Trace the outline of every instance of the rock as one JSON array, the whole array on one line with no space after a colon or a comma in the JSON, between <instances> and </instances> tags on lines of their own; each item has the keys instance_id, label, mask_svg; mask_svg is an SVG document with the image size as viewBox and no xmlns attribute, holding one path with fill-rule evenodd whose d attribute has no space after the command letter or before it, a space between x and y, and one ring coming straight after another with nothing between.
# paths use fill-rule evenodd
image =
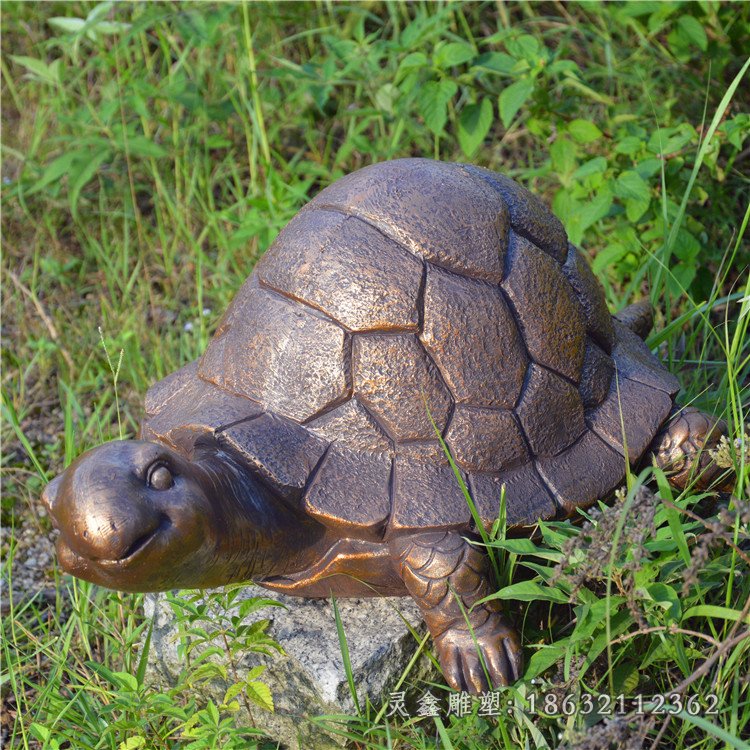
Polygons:
<instances>
[{"instance_id":1,"label":"rock","mask_svg":"<svg viewBox=\"0 0 750 750\"><path fill-rule=\"evenodd\" d=\"M238 725L254 725L290 750L340 750L344 740L326 732L312 718L326 714L356 714L344 667L331 600L288 597L252 585L242 591L228 614L236 614L239 602L252 597L277 600L288 608L266 607L248 616L249 622L265 619L272 621L266 633L281 644L286 653L269 656L252 652L240 655L237 673L240 678L257 665L267 666L260 679L270 687L275 706L273 713L252 705L252 718L244 707L237 715ZM410 598L370 598L364 599L342 599L337 602L347 641L354 680L361 707L368 701L378 710L388 701L388 694L404 671L418 645L402 616L422 635L425 631L418 608ZM148 594L145 601L146 616L155 615L148 669L149 678L164 686L175 685L185 662L178 655L178 622L165 594ZM230 683L216 679L201 687L201 694L219 705ZM424 654L409 673L408 684L425 675L432 667ZM226 652L224 640L217 638L199 650L216 645ZM232 658L228 655L220 661L229 668ZM198 625L210 630L202 620ZM408 689L406 682L399 690Z\"/></svg>"}]
</instances>

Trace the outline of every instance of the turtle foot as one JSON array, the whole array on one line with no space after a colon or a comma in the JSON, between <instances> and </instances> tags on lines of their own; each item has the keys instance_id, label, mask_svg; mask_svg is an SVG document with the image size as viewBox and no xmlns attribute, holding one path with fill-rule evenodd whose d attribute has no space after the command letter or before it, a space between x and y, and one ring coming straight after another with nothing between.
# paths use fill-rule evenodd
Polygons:
<instances>
[{"instance_id":1,"label":"turtle foot","mask_svg":"<svg viewBox=\"0 0 750 750\"><path fill-rule=\"evenodd\" d=\"M678 411L657 436L652 445L652 450L657 465L669 474L669 482L680 490L691 484L698 490L715 489L721 491L731 491L734 483L734 476L718 465L711 454L723 435L727 434L727 423L692 407L687 407Z\"/></svg>"},{"instance_id":2,"label":"turtle foot","mask_svg":"<svg viewBox=\"0 0 750 750\"><path fill-rule=\"evenodd\" d=\"M496 615L487 619L484 624L474 629L473 634L468 630L451 628L435 639L436 652L445 678L449 686L458 691L466 691L474 695L510 684L519 678L522 671L523 661L522 651L518 633L500 617Z\"/></svg>"}]
</instances>

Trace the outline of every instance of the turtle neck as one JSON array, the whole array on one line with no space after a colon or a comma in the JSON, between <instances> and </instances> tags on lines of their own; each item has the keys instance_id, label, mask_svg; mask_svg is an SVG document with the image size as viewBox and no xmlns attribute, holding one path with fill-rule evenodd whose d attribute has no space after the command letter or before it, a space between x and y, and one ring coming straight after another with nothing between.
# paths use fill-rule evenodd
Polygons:
<instances>
[{"instance_id":1,"label":"turtle neck","mask_svg":"<svg viewBox=\"0 0 750 750\"><path fill-rule=\"evenodd\" d=\"M225 583L282 575L301 571L321 557L332 543L324 526L289 505L245 466L241 458L225 448L212 444L197 447L192 462L196 469L196 477L210 501L215 514L213 522L217 539L215 554L217 573Z\"/></svg>"}]
</instances>

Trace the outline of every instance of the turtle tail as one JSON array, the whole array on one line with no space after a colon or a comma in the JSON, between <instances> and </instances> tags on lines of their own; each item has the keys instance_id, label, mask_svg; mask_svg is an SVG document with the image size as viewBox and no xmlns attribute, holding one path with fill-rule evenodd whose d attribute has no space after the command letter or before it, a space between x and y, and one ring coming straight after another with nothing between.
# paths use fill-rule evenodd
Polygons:
<instances>
[{"instance_id":1,"label":"turtle tail","mask_svg":"<svg viewBox=\"0 0 750 750\"><path fill-rule=\"evenodd\" d=\"M647 299L630 305L614 315L615 319L626 326L642 339L645 340L653 326L653 311L650 303Z\"/></svg>"}]
</instances>

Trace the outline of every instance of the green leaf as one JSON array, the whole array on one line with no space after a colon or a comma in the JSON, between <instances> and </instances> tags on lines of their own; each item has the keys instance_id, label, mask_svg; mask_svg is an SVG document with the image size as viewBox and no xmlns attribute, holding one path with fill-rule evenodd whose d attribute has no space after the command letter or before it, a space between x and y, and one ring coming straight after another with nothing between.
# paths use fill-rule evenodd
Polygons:
<instances>
[{"instance_id":1,"label":"green leaf","mask_svg":"<svg viewBox=\"0 0 750 750\"><path fill-rule=\"evenodd\" d=\"M257 665L248 672L246 676L246 680L254 680L258 678L266 669L266 665Z\"/></svg>"},{"instance_id":2,"label":"green leaf","mask_svg":"<svg viewBox=\"0 0 750 750\"><path fill-rule=\"evenodd\" d=\"M186 681L188 685L193 685L199 682L211 680L216 678L227 679L227 668L223 665L212 662L208 662L200 665L189 674Z\"/></svg>"},{"instance_id":3,"label":"green leaf","mask_svg":"<svg viewBox=\"0 0 750 750\"><path fill-rule=\"evenodd\" d=\"M607 166L607 160L603 157L599 156L591 159L580 166L573 172L572 177L575 180L580 180L595 174L605 173Z\"/></svg>"},{"instance_id":4,"label":"green leaf","mask_svg":"<svg viewBox=\"0 0 750 750\"><path fill-rule=\"evenodd\" d=\"M148 623L148 627L147 634L142 646L135 677L138 686L143 686L147 667L152 638L154 623L154 618L152 617Z\"/></svg>"},{"instance_id":5,"label":"green leaf","mask_svg":"<svg viewBox=\"0 0 750 750\"><path fill-rule=\"evenodd\" d=\"M697 134L694 128L688 122L684 122L677 126L654 131L649 139L647 146L650 151L657 154L670 155L679 151L693 140L697 138Z\"/></svg>"},{"instance_id":6,"label":"green leaf","mask_svg":"<svg viewBox=\"0 0 750 750\"><path fill-rule=\"evenodd\" d=\"M644 180L652 177L660 171L663 163L661 159L653 158L644 159L635 166L635 170L639 176L641 176Z\"/></svg>"},{"instance_id":7,"label":"green leaf","mask_svg":"<svg viewBox=\"0 0 750 750\"><path fill-rule=\"evenodd\" d=\"M144 136L139 135L129 137L127 141L127 149L130 154L134 156L145 157L154 157L156 158L168 156L169 152L165 148ZM120 144L124 147L125 143Z\"/></svg>"},{"instance_id":8,"label":"green leaf","mask_svg":"<svg viewBox=\"0 0 750 750\"><path fill-rule=\"evenodd\" d=\"M31 195L41 190L51 183L60 180L64 175L68 174L72 165L76 160L81 158L82 153L78 151L69 151L54 160L47 166L39 180L30 187L26 194Z\"/></svg>"},{"instance_id":9,"label":"green leaf","mask_svg":"<svg viewBox=\"0 0 750 750\"><path fill-rule=\"evenodd\" d=\"M620 153L632 156L639 152L643 146L644 141L640 138L635 136L626 136L626 137L619 139L615 145L615 149L616 153Z\"/></svg>"},{"instance_id":10,"label":"green leaf","mask_svg":"<svg viewBox=\"0 0 750 750\"><path fill-rule=\"evenodd\" d=\"M544 672L549 668L565 657L568 645L567 639L563 639L549 646L541 648L534 653L529 660L529 664L524 673L525 679L530 679Z\"/></svg>"},{"instance_id":11,"label":"green leaf","mask_svg":"<svg viewBox=\"0 0 750 750\"><path fill-rule=\"evenodd\" d=\"M698 605L688 609L683 616L683 621L692 617L717 618L737 622L740 618L741 612L738 610L720 606L712 605ZM750 625L750 615L746 615L744 619L744 623Z\"/></svg>"},{"instance_id":12,"label":"green leaf","mask_svg":"<svg viewBox=\"0 0 750 750\"><path fill-rule=\"evenodd\" d=\"M612 192L606 184L591 198L584 201L575 201L563 220L571 242L576 245L581 242L585 230L609 213L613 198ZM601 254L600 252L595 260L594 265ZM554 204L557 208L557 197Z\"/></svg>"},{"instance_id":13,"label":"green leaf","mask_svg":"<svg viewBox=\"0 0 750 750\"><path fill-rule=\"evenodd\" d=\"M475 51L469 44L462 42L451 42L440 47L434 55L434 61L436 66L443 69L459 65L471 59L475 56Z\"/></svg>"},{"instance_id":14,"label":"green leaf","mask_svg":"<svg viewBox=\"0 0 750 750\"><path fill-rule=\"evenodd\" d=\"M395 85L399 83L411 72L422 68L428 66L428 58L423 52L413 52L405 56L400 64L394 80Z\"/></svg>"},{"instance_id":15,"label":"green leaf","mask_svg":"<svg viewBox=\"0 0 750 750\"><path fill-rule=\"evenodd\" d=\"M61 62L59 59L54 61L48 65L41 60L26 56L19 56L11 55L10 59L17 64L22 66L31 73L33 77L43 82L52 84L56 86L60 84L60 70Z\"/></svg>"},{"instance_id":16,"label":"green leaf","mask_svg":"<svg viewBox=\"0 0 750 750\"><path fill-rule=\"evenodd\" d=\"M498 52L490 52L482 55L477 59L473 67L475 69L479 68L499 73L503 75L511 75L516 71L517 62L514 58L507 54Z\"/></svg>"},{"instance_id":17,"label":"green leaf","mask_svg":"<svg viewBox=\"0 0 750 750\"><path fill-rule=\"evenodd\" d=\"M394 114L394 105L400 93L398 88L393 83L386 83L378 89L375 94L374 99L375 104L379 110L390 115Z\"/></svg>"},{"instance_id":18,"label":"green leaf","mask_svg":"<svg viewBox=\"0 0 750 750\"><path fill-rule=\"evenodd\" d=\"M82 190L91 180L101 165L110 158L110 154L109 150L103 150L93 156L90 161L82 164L81 168L74 173L72 169L69 178L70 182L69 193L69 203L73 217L77 219L78 215L78 201Z\"/></svg>"},{"instance_id":19,"label":"green leaf","mask_svg":"<svg viewBox=\"0 0 750 750\"><path fill-rule=\"evenodd\" d=\"M677 23L684 37L697 46L700 50L705 52L707 48L707 37L704 29L700 22L695 17L688 15L680 17Z\"/></svg>"},{"instance_id":20,"label":"green leaf","mask_svg":"<svg viewBox=\"0 0 750 750\"><path fill-rule=\"evenodd\" d=\"M651 201L651 191L648 185L636 171L629 170L621 174L615 182L615 194L620 198L624 199L627 217L629 221L634 222L641 218L648 208Z\"/></svg>"},{"instance_id":21,"label":"green leaf","mask_svg":"<svg viewBox=\"0 0 750 750\"><path fill-rule=\"evenodd\" d=\"M58 29L66 33L77 33L81 31L87 23L84 19L73 17L53 17L48 19L48 23L54 28Z\"/></svg>"},{"instance_id":22,"label":"green leaf","mask_svg":"<svg viewBox=\"0 0 750 750\"><path fill-rule=\"evenodd\" d=\"M625 201L626 215L629 221L633 223L637 222L647 210L650 204L650 198L648 199L628 199Z\"/></svg>"},{"instance_id":23,"label":"green leaf","mask_svg":"<svg viewBox=\"0 0 750 750\"><path fill-rule=\"evenodd\" d=\"M518 59L525 59L532 67L536 65L541 55L541 50L540 45L536 38L528 34L524 34L515 39L506 40L505 44L506 48L510 55Z\"/></svg>"},{"instance_id":24,"label":"green leaf","mask_svg":"<svg viewBox=\"0 0 750 750\"><path fill-rule=\"evenodd\" d=\"M205 147L210 150L217 149L229 148L234 144L231 140L219 134L210 134L205 141Z\"/></svg>"},{"instance_id":25,"label":"green leaf","mask_svg":"<svg viewBox=\"0 0 750 750\"><path fill-rule=\"evenodd\" d=\"M663 583L657 583L649 584L645 590L646 598L653 601L668 612L673 620L679 621L680 617L681 609L680 601L677 592L671 587Z\"/></svg>"},{"instance_id":26,"label":"green leaf","mask_svg":"<svg viewBox=\"0 0 750 750\"><path fill-rule=\"evenodd\" d=\"M501 93L499 99L499 107L500 115L503 125L507 129L515 117L518 112L532 94L534 87L534 83L532 79L528 78L522 78L505 88Z\"/></svg>"},{"instance_id":27,"label":"green leaf","mask_svg":"<svg viewBox=\"0 0 750 750\"><path fill-rule=\"evenodd\" d=\"M138 750L146 746L146 739L142 736L133 736L120 743L118 746L118 750Z\"/></svg>"},{"instance_id":28,"label":"green leaf","mask_svg":"<svg viewBox=\"0 0 750 750\"><path fill-rule=\"evenodd\" d=\"M560 561L563 556L561 552L543 549L534 544L532 540L527 538L510 538L503 540L497 540L490 543L490 547L501 549L516 555L531 555L556 562Z\"/></svg>"},{"instance_id":29,"label":"green leaf","mask_svg":"<svg viewBox=\"0 0 750 750\"><path fill-rule=\"evenodd\" d=\"M548 601L560 603L569 603L569 597L562 591L544 586L534 581L524 581L507 586L492 594L486 597L483 601L488 601L492 599L509 599L523 601Z\"/></svg>"},{"instance_id":30,"label":"green leaf","mask_svg":"<svg viewBox=\"0 0 750 750\"><path fill-rule=\"evenodd\" d=\"M674 644L669 641L654 640L646 656L639 665L640 670L645 670L647 667L656 662L675 662L675 651Z\"/></svg>"},{"instance_id":31,"label":"green leaf","mask_svg":"<svg viewBox=\"0 0 750 750\"><path fill-rule=\"evenodd\" d=\"M138 681L136 676L124 671L113 672L113 675L122 688L134 692L138 690Z\"/></svg>"},{"instance_id":32,"label":"green leaf","mask_svg":"<svg viewBox=\"0 0 750 750\"><path fill-rule=\"evenodd\" d=\"M93 26L91 30L92 34L112 35L126 31L131 28L131 24L121 22L101 21Z\"/></svg>"},{"instance_id":33,"label":"green leaf","mask_svg":"<svg viewBox=\"0 0 750 750\"><path fill-rule=\"evenodd\" d=\"M222 701L222 705L227 705L242 692L246 688L246 684L243 682L239 682L241 683L236 683L230 686L225 693L224 697Z\"/></svg>"},{"instance_id":34,"label":"green leaf","mask_svg":"<svg viewBox=\"0 0 750 750\"><path fill-rule=\"evenodd\" d=\"M565 59L555 61L547 67L548 74L557 75L562 74L566 74L577 77L581 73L580 68L577 63L572 60L563 60Z\"/></svg>"},{"instance_id":35,"label":"green leaf","mask_svg":"<svg viewBox=\"0 0 750 750\"><path fill-rule=\"evenodd\" d=\"M654 475L656 481L659 489L659 494L663 500L668 501L663 503L662 508L666 518L672 537L686 566L690 566L691 555L683 526L682 527L680 514L677 508L672 505L672 491L664 472L660 470L655 470Z\"/></svg>"},{"instance_id":36,"label":"green leaf","mask_svg":"<svg viewBox=\"0 0 750 750\"><path fill-rule=\"evenodd\" d=\"M685 711L681 711L673 715L680 718L684 721L697 727L705 733L713 735L730 747L736 750L748 750L749 746L747 742L724 729L724 728L717 726L710 721L700 716L694 716Z\"/></svg>"},{"instance_id":37,"label":"green leaf","mask_svg":"<svg viewBox=\"0 0 750 750\"><path fill-rule=\"evenodd\" d=\"M331 601L333 606L335 621L343 663L350 691L355 708L358 715L360 714L360 706L355 684L348 645L336 598L332 597Z\"/></svg>"},{"instance_id":38,"label":"green leaf","mask_svg":"<svg viewBox=\"0 0 750 750\"><path fill-rule=\"evenodd\" d=\"M463 153L469 158L473 156L484 140L492 124L493 118L493 111L492 104L489 98L485 97L480 104L472 104L465 106L461 113L458 124L458 140Z\"/></svg>"},{"instance_id":39,"label":"green leaf","mask_svg":"<svg viewBox=\"0 0 750 750\"><path fill-rule=\"evenodd\" d=\"M437 730L439 736L443 747L447 750L455 750L454 746L440 717L436 716L434 720Z\"/></svg>"},{"instance_id":40,"label":"green leaf","mask_svg":"<svg viewBox=\"0 0 750 750\"><path fill-rule=\"evenodd\" d=\"M239 615L244 619L250 614L258 611L266 607L274 607L286 608L284 604L275 600L258 597L251 597L240 602L238 610Z\"/></svg>"},{"instance_id":41,"label":"green leaf","mask_svg":"<svg viewBox=\"0 0 750 750\"><path fill-rule=\"evenodd\" d=\"M681 228L677 233L673 246L673 252L676 257L683 261L690 263L695 262L700 251L701 247L700 243L689 231Z\"/></svg>"},{"instance_id":42,"label":"green leaf","mask_svg":"<svg viewBox=\"0 0 750 750\"><path fill-rule=\"evenodd\" d=\"M438 135L442 132L447 120L447 105L457 91L457 84L445 79L440 81L429 81L422 87L418 96L418 109L427 126L433 134Z\"/></svg>"},{"instance_id":43,"label":"green leaf","mask_svg":"<svg viewBox=\"0 0 750 750\"><path fill-rule=\"evenodd\" d=\"M727 119L718 129L726 135L728 142L738 150L741 149L745 139L750 135L750 115L742 113L731 119Z\"/></svg>"},{"instance_id":44,"label":"green leaf","mask_svg":"<svg viewBox=\"0 0 750 750\"><path fill-rule=\"evenodd\" d=\"M683 295L693 282L697 272L697 267L691 263L672 263L667 278L667 283L669 286L670 294L677 297Z\"/></svg>"},{"instance_id":45,"label":"green leaf","mask_svg":"<svg viewBox=\"0 0 750 750\"><path fill-rule=\"evenodd\" d=\"M579 143L585 144L593 142L602 137L602 132L594 123L581 119L575 119L569 123L567 129L571 136Z\"/></svg>"},{"instance_id":46,"label":"green leaf","mask_svg":"<svg viewBox=\"0 0 750 750\"><path fill-rule=\"evenodd\" d=\"M42 742L46 742L50 737L50 729L43 725L36 722L32 722L29 727L29 731L34 738Z\"/></svg>"},{"instance_id":47,"label":"green leaf","mask_svg":"<svg viewBox=\"0 0 750 750\"><path fill-rule=\"evenodd\" d=\"M637 172L630 170L620 174L615 183L615 194L619 197L625 199L630 198L651 200L651 192L649 186L640 176Z\"/></svg>"},{"instance_id":48,"label":"green leaf","mask_svg":"<svg viewBox=\"0 0 750 750\"><path fill-rule=\"evenodd\" d=\"M575 145L568 137L561 136L556 139L554 143L550 146L550 156L553 169L561 176L567 177L572 173L576 166L576 158L577 150ZM565 184L565 180L561 180Z\"/></svg>"},{"instance_id":49,"label":"green leaf","mask_svg":"<svg viewBox=\"0 0 750 750\"><path fill-rule=\"evenodd\" d=\"M255 680L251 680L246 683L247 691L247 697L257 705L271 712L274 712L274 703L270 688L263 682Z\"/></svg>"},{"instance_id":50,"label":"green leaf","mask_svg":"<svg viewBox=\"0 0 750 750\"><path fill-rule=\"evenodd\" d=\"M616 666L613 671L613 684L615 694L623 693L626 695L631 695L635 694L639 683L639 673L636 665L629 663L625 663Z\"/></svg>"}]
</instances>

